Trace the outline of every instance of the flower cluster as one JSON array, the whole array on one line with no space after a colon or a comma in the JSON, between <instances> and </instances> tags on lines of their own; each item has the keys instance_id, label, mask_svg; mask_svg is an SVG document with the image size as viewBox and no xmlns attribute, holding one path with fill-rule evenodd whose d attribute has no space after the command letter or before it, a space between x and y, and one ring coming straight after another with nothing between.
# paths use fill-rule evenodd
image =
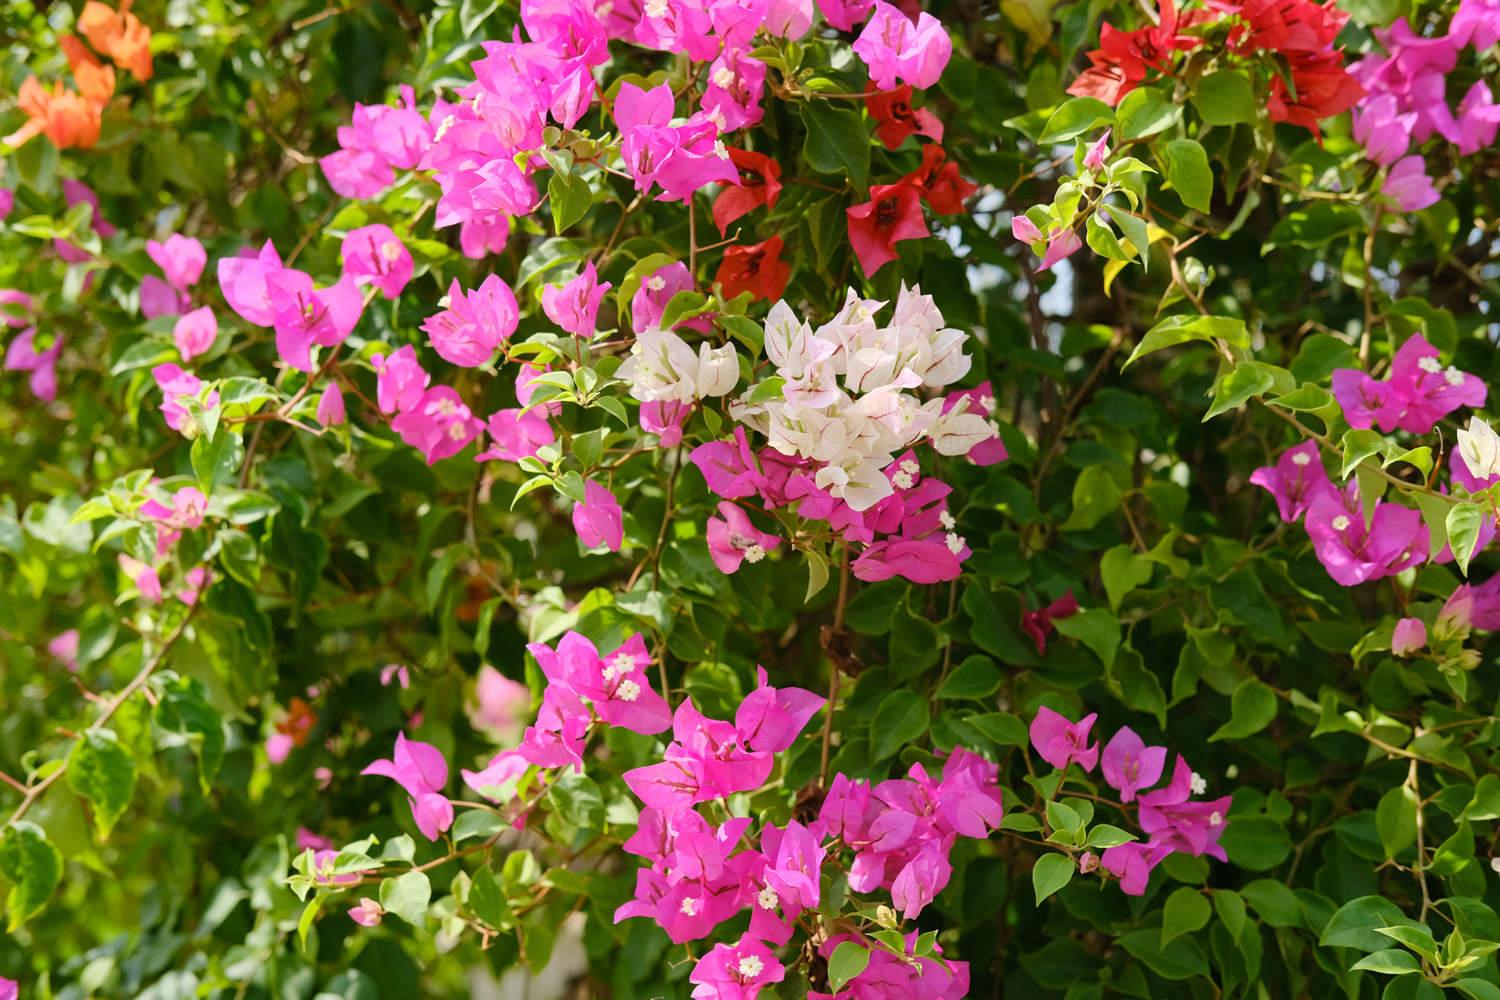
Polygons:
<instances>
[{"instance_id":1,"label":"flower cluster","mask_svg":"<svg viewBox=\"0 0 1500 1000\"><path fill-rule=\"evenodd\" d=\"M1117 878L1126 895L1144 895L1152 871L1168 856L1178 853L1228 860L1219 840L1228 824L1229 797L1195 801L1193 797L1206 792L1206 782L1178 754L1168 784L1153 788L1163 775L1168 754L1166 747L1148 746L1130 727L1121 727L1101 751L1098 743L1089 743L1090 733L1097 716L1091 713L1075 723L1045 706L1039 708L1028 730L1033 749L1065 777L1070 764L1077 764L1085 774L1099 766L1103 782L1118 793L1121 806L1136 810L1136 824L1147 839L1129 841L1104 848L1098 855L1086 850L1078 858L1079 872L1101 871Z\"/></svg>"},{"instance_id":2,"label":"flower cluster","mask_svg":"<svg viewBox=\"0 0 1500 1000\"><path fill-rule=\"evenodd\" d=\"M1230 0L1180 12L1174 0L1163 0L1158 21L1131 31L1122 31L1107 23L1101 27L1099 48L1087 54L1091 65L1069 88L1071 95L1095 97L1114 107L1153 72L1175 77L1181 55L1194 52L1194 73L1204 70L1199 58L1206 47L1236 64L1255 59L1269 67L1270 89L1266 106L1272 121L1299 125L1317 134L1319 121L1349 110L1365 91L1344 66L1342 51L1333 45L1348 16L1331 5L1305 0Z\"/></svg>"},{"instance_id":3,"label":"flower cluster","mask_svg":"<svg viewBox=\"0 0 1500 1000\"><path fill-rule=\"evenodd\" d=\"M57 81L50 90L31 75L22 84L16 101L28 120L19 130L0 141L15 148L42 134L60 149L94 147L100 136L102 112L116 90L115 67L129 72L143 83L152 77L151 30L130 12L131 0L122 0L118 12L97 0L88 0L77 20L76 29L88 42L88 47L75 35L66 35L59 41L69 64L76 91ZM114 66L103 65L98 56L108 58Z\"/></svg>"},{"instance_id":4,"label":"flower cluster","mask_svg":"<svg viewBox=\"0 0 1500 1000\"><path fill-rule=\"evenodd\" d=\"M1350 72L1367 93L1354 110L1354 137L1363 145L1370 161L1389 169L1381 190L1407 212L1428 208L1439 199L1420 153L1411 151L1437 134L1456 146L1460 155L1469 156L1492 145L1500 128L1500 109L1486 80L1476 80L1459 100L1456 116L1447 99L1447 81L1457 65L1462 50L1468 46L1481 53L1500 40L1500 10L1482 0L1463 0L1445 35L1434 37L1419 36L1405 18L1374 32L1386 53L1373 52L1350 66Z\"/></svg>"}]
</instances>

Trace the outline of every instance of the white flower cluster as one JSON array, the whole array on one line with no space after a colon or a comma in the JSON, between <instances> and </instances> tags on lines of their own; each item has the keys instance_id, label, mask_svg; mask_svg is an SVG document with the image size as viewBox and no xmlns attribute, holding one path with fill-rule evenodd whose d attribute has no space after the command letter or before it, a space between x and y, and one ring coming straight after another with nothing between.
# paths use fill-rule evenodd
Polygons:
<instances>
[{"instance_id":1,"label":"white flower cluster","mask_svg":"<svg viewBox=\"0 0 1500 1000\"><path fill-rule=\"evenodd\" d=\"M705 397L721 397L732 391L740 378L738 359L732 343L715 349L702 342L696 351L674 332L652 329L638 335L628 357L617 370L616 377L630 385L630 395L641 402L670 402L689 403Z\"/></svg>"},{"instance_id":2,"label":"white flower cluster","mask_svg":"<svg viewBox=\"0 0 1500 1000\"><path fill-rule=\"evenodd\" d=\"M752 404L745 396L732 407L733 416L764 434L777 451L822 463L814 482L858 511L866 510L894 491L883 471L900 451L925 438L943 455L961 455L1000 432L984 413L970 412L966 400L944 414L941 396L923 401L912 390L942 388L966 376L972 361L963 351L966 333L943 325L943 317L930 296L902 285L889 325L879 327L874 316L886 303L862 299L851 289L841 310L832 320L814 330L783 301L771 307L765 330L765 353L784 382L780 398Z\"/></svg>"}]
</instances>

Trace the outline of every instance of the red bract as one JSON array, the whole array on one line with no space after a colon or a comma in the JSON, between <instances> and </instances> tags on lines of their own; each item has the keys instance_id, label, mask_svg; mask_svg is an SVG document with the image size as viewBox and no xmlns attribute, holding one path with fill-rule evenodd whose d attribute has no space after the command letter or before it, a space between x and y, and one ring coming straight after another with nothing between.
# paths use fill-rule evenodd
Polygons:
<instances>
[{"instance_id":1,"label":"red bract","mask_svg":"<svg viewBox=\"0 0 1500 1000\"><path fill-rule=\"evenodd\" d=\"M903 181L914 186L919 190L924 201L938 214L951 215L963 212L963 202L977 190L977 186L962 177L957 164L946 160L946 154L942 147L935 145L923 146L923 162L920 168L907 176Z\"/></svg>"},{"instance_id":2,"label":"red bract","mask_svg":"<svg viewBox=\"0 0 1500 1000\"><path fill-rule=\"evenodd\" d=\"M871 186L871 201L847 209L849 239L867 276L873 275L885 264L898 258L894 246L899 241L928 237L930 232L921 209L921 192L913 185L904 181L896 184Z\"/></svg>"},{"instance_id":3,"label":"red bract","mask_svg":"<svg viewBox=\"0 0 1500 1000\"><path fill-rule=\"evenodd\" d=\"M911 105L912 87L907 83L890 91L880 92L873 89L866 98L866 106L872 118L878 123L875 132L887 149L894 150L910 135L919 134L940 143L943 139L943 125L937 117L925 109L914 109Z\"/></svg>"},{"instance_id":4,"label":"red bract","mask_svg":"<svg viewBox=\"0 0 1500 1000\"><path fill-rule=\"evenodd\" d=\"M1288 87L1285 77L1279 74L1273 78L1268 108L1271 120L1303 126L1319 136L1318 121L1345 112L1354 106L1365 94L1364 88L1346 72L1341 52L1330 50L1322 53L1297 53L1290 59L1292 87Z\"/></svg>"},{"instance_id":5,"label":"red bract","mask_svg":"<svg viewBox=\"0 0 1500 1000\"><path fill-rule=\"evenodd\" d=\"M778 163L765 155L737 148L730 148L728 152L732 163L739 172L737 183L725 186L716 197L712 207L713 218L721 233L725 234L730 224L760 206L774 208L782 188L780 181L781 169Z\"/></svg>"},{"instance_id":6,"label":"red bract","mask_svg":"<svg viewBox=\"0 0 1500 1000\"><path fill-rule=\"evenodd\" d=\"M1112 106L1116 105L1132 90L1141 83L1150 67L1170 73L1170 59L1174 52L1192 49L1202 43L1200 38L1179 33L1181 25L1174 0L1163 0L1160 23L1129 31L1122 31L1107 23L1101 26L1100 47L1088 54L1091 65L1067 90L1071 95L1094 97Z\"/></svg>"},{"instance_id":7,"label":"red bract","mask_svg":"<svg viewBox=\"0 0 1500 1000\"><path fill-rule=\"evenodd\" d=\"M758 244L728 248L716 277L725 299L732 299L746 292L751 293L756 299L778 299L784 290L791 274L791 265L779 258L784 244L778 235Z\"/></svg>"}]
</instances>

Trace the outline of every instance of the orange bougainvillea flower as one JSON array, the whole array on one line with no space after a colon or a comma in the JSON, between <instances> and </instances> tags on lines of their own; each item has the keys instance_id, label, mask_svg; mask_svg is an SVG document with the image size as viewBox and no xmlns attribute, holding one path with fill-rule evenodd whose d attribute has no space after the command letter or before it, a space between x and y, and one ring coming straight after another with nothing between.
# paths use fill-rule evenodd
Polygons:
<instances>
[{"instance_id":1,"label":"orange bougainvillea flower","mask_svg":"<svg viewBox=\"0 0 1500 1000\"><path fill-rule=\"evenodd\" d=\"M151 30L130 12L131 0L122 0L118 13L98 0L88 0L78 20L78 29L88 40L95 50L107 56L119 67L128 71L140 81L145 82L154 75L150 50Z\"/></svg>"},{"instance_id":2,"label":"orange bougainvillea flower","mask_svg":"<svg viewBox=\"0 0 1500 1000\"><path fill-rule=\"evenodd\" d=\"M113 95L115 88L115 73L112 67L102 65L99 61L82 43L76 36L65 36L58 41L67 58L80 95L84 100L97 104L101 109Z\"/></svg>"},{"instance_id":3,"label":"orange bougainvillea flower","mask_svg":"<svg viewBox=\"0 0 1500 1000\"><path fill-rule=\"evenodd\" d=\"M58 82L50 92L33 76L22 84L17 103L30 119L23 127L3 140L6 145L16 148L39 134L45 134L59 149L92 147L98 141L101 124L100 113L102 104L81 96Z\"/></svg>"}]
</instances>

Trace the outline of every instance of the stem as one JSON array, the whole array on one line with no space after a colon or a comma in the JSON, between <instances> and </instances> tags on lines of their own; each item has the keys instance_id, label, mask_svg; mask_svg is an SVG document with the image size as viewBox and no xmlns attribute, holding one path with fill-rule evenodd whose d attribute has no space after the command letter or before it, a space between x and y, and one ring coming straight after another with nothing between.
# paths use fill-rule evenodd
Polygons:
<instances>
[{"instance_id":1,"label":"stem","mask_svg":"<svg viewBox=\"0 0 1500 1000\"><path fill-rule=\"evenodd\" d=\"M820 787L827 789L834 712L839 692L840 680L840 666L838 657L830 656L830 678L828 698L825 708L825 717L821 740L820 763ZM848 549L846 544L841 551L841 566L840 581L831 638L841 636L844 630L844 621L849 589Z\"/></svg>"},{"instance_id":2,"label":"stem","mask_svg":"<svg viewBox=\"0 0 1500 1000\"><path fill-rule=\"evenodd\" d=\"M167 654L181 635L201 602L195 602L166 639L156 655L149 659L127 685L108 702L98 718L86 728L84 734L101 730L125 702L145 684L152 674L163 662ZM37 783L27 789L21 802L10 816L7 825L13 825L21 819L50 786L63 776L68 767L69 757L63 757L58 767Z\"/></svg>"}]
</instances>

